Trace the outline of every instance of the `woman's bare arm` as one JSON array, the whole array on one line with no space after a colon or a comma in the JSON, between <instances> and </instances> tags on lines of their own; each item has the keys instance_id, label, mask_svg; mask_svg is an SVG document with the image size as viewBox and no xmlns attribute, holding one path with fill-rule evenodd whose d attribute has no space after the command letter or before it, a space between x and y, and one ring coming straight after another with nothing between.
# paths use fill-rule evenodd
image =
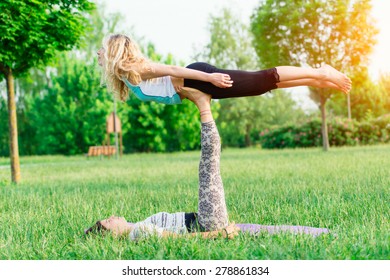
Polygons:
<instances>
[{"instance_id":1,"label":"woman's bare arm","mask_svg":"<svg viewBox=\"0 0 390 280\"><path fill-rule=\"evenodd\" d=\"M170 76L180 78L191 79L209 82L213 84L218 87L223 88L231 87L233 82L228 74L218 73L208 73L183 67L171 65L167 65L155 63L151 63L151 70L147 71L141 71L141 78L144 80L165 76Z\"/></svg>"},{"instance_id":2,"label":"woman's bare arm","mask_svg":"<svg viewBox=\"0 0 390 280\"><path fill-rule=\"evenodd\" d=\"M174 238L181 237L189 236L194 237L199 236L203 238L204 239L213 239L217 238L221 236L224 238L233 239L237 236L240 230L235 224L236 223L231 223L233 224L229 224L226 228L220 230L203 232L195 232L187 234L188 235L177 234L167 231L162 232L162 237L176 237Z\"/></svg>"}]
</instances>

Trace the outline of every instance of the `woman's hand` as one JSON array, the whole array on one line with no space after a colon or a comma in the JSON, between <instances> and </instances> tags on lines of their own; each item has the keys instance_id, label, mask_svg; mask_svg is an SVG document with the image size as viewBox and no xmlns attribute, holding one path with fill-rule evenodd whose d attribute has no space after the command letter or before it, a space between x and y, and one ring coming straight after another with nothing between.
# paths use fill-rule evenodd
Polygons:
<instances>
[{"instance_id":1,"label":"woman's hand","mask_svg":"<svg viewBox=\"0 0 390 280\"><path fill-rule=\"evenodd\" d=\"M216 86L221 88L225 88L232 87L233 82L228 74L218 73L211 73L210 76L211 77L209 82Z\"/></svg>"},{"instance_id":2,"label":"woman's hand","mask_svg":"<svg viewBox=\"0 0 390 280\"><path fill-rule=\"evenodd\" d=\"M182 78L171 77L171 80L174 88L177 93L180 93L181 92L184 85L184 79Z\"/></svg>"},{"instance_id":3,"label":"woman's hand","mask_svg":"<svg viewBox=\"0 0 390 280\"><path fill-rule=\"evenodd\" d=\"M236 236L238 236L239 231L240 233L240 228L235 225L235 222L230 223L227 227L222 230L224 231L222 231L225 238L232 239Z\"/></svg>"}]
</instances>

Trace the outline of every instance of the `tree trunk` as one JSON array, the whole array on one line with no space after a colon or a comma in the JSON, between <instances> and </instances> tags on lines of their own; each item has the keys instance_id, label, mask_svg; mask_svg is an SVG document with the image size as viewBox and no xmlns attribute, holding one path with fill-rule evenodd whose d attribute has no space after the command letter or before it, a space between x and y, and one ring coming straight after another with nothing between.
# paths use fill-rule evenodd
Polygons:
<instances>
[{"instance_id":1,"label":"tree trunk","mask_svg":"<svg viewBox=\"0 0 390 280\"><path fill-rule=\"evenodd\" d=\"M251 140L250 136L251 126L249 125L246 126L245 141L245 145L246 147L250 147L251 145Z\"/></svg>"},{"instance_id":2,"label":"tree trunk","mask_svg":"<svg viewBox=\"0 0 390 280\"><path fill-rule=\"evenodd\" d=\"M328 151L329 149L329 144L328 133L326 117L326 109L325 107L326 103L326 98L322 95L324 94L320 94L320 105L322 124L322 129L323 147L324 151Z\"/></svg>"},{"instance_id":3,"label":"tree trunk","mask_svg":"<svg viewBox=\"0 0 390 280\"><path fill-rule=\"evenodd\" d=\"M12 182L17 183L19 182L21 177L20 172L19 154L18 143L17 119L16 111L16 107L14 85L14 79L13 74L11 69L7 69L6 76L7 89L8 99L9 126L9 142L11 165L11 170Z\"/></svg>"},{"instance_id":4,"label":"tree trunk","mask_svg":"<svg viewBox=\"0 0 390 280\"><path fill-rule=\"evenodd\" d=\"M348 113L348 119L350 120L352 119L351 114L351 107L350 94L347 94L347 99Z\"/></svg>"}]
</instances>

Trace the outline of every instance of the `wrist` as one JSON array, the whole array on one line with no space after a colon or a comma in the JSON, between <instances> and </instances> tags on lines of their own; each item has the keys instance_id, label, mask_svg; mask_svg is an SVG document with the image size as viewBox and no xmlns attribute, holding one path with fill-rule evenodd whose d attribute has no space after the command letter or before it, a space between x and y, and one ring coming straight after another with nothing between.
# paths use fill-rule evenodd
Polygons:
<instances>
[{"instance_id":1,"label":"wrist","mask_svg":"<svg viewBox=\"0 0 390 280\"><path fill-rule=\"evenodd\" d=\"M225 228L223 229L222 230L222 237L226 239L229 239L229 234L226 228Z\"/></svg>"},{"instance_id":2,"label":"wrist","mask_svg":"<svg viewBox=\"0 0 390 280\"><path fill-rule=\"evenodd\" d=\"M207 82L208 82L212 83L213 81L213 74L211 73L207 73L208 77L207 75Z\"/></svg>"}]
</instances>

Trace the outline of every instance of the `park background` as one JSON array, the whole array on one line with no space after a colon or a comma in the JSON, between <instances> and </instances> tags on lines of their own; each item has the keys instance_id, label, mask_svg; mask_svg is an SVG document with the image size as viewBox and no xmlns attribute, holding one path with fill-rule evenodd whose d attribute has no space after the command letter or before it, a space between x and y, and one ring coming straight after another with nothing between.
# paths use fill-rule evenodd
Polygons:
<instances>
[{"instance_id":1,"label":"park background","mask_svg":"<svg viewBox=\"0 0 390 280\"><path fill-rule=\"evenodd\" d=\"M22 178L17 186L11 183L7 89L4 79L0 83L0 158L1 213L13 213L10 221L1 215L1 259L176 259L255 259L260 258L283 259L389 259L388 239L389 161L390 79L388 65L388 36L385 35L387 2L363 1L266 1L215 1L190 3L182 1L98 1L95 9L81 15L87 20L80 26L80 40L66 52L53 52L53 58L43 64L39 61L22 73L15 76L16 107ZM246 236L230 244L216 240L212 251L207 241L189 240L144 243L140 246L131 244L123 248L121 241L110 239L83 239L82 228L103 217L118 213L135 222L159 211L192 211L196 209L197 163L199 159L200 127L197 109L189 102L176 106L140 102L133 95L126 103L116 102L118 115L121 120L125 155L119 160L103 158L88 159L84 156L90 146L101 145L106 135L106 119L113 109L113 97L101 84L96 55L105 34L114 32L125 33L136 39L148 58L163 63L185 65L195 60L208 61L220 67L254 70L282 64L319 66L322 62L330 63L351 76L354 86L349 97L339 93L304 88L286 91L277 90L260 97L213 101L213 111L223 142L222 171L231 221L270 224L297 224L331 228L336 234L316 239L303 236L262 236L258 239ZM278 3L276 11L271 2Z\"/></svg>"},{"instance_id":2,"label":"park background","mask_svg":"<svg viewBox=\"0 0 390 280\"><path fill-rule=\"evenodd\" d=\"M235 2L210 1L210 5L200 2L189 7L185 2L133 1L100 1L96 9L88 18L91 24L79 48L70 52L58 54L57 59L44 69L33 68L25 75L15 81L17 104L19 143L20 155L58 154L71 155L86 153L90 145L100 145L105 137L105 120L113 108L112 96L100 85L100 74L96 61L96 50L100 47L103 36L111 32L122 32L134 37L152 60L167 63L185 65L195 60L209 61L217 66L252 70L284 64L304 65L324 62L325 49L317 51L313 43L303 52L311 52L311 60L303 58L295 59L267 49L275 49L274 42L279 38L263 39L265 33L273 30L254 30L254 26L259 25L251 15L255 13L258 3L254 1L239 5ZM354 40L364 42L359 48L365 48L364 52L358 53L361 57L353 62L359 66L348 63L348 57L344 58L346 65L334 58L327 61L352 76L354 87L350 95L352 118L348 119L347 96L334 92L322 94L330 97L326 104L327 116L331 126L330 145L335 145L388 142L389 138L386 129L387 115L390 111L388 64L390 60L387 50L389 37L385 35L383 12L387 6L382 1L373 1L377 17L382 20L377 22L367 19L367 26L357 26L362 29L366 28L372 36L362 37L358 32ZM318 138L321 120L319 93L305 88L299 88L291 91L275 91L260 98L232 99L214 103L214 111L224 146L241 147L257 145L276 147L317 146L322 145L322 137ZM182 106L171 107L153 103L143 104L132 95L127 103L118 103L118 114L122 122L125 153L138 152L167 152L199 149L199 123L195 108L187 102ZM0 85L0 114L2 121L0 127L0 156L9 156L9 143L6 83L4 79ZM289 22L279 22L293 29L298 19L292 17ZM326 49L341 49L335 39ZM293 35L279 45L295 44ZM279 129L281 133L267 135L268 130ZM188 13L192 13L195 19L202 13L201 21L191 19ZM360 12L369 17L373 11ZM182 22L177 29L172 22ZM312 29L302 36L309 37ZM295 45L305 47L303 42ZM157 25L156 18L163 22ZM280 11L280 19L284 16Z\"/></svg>"}]
</instances>

